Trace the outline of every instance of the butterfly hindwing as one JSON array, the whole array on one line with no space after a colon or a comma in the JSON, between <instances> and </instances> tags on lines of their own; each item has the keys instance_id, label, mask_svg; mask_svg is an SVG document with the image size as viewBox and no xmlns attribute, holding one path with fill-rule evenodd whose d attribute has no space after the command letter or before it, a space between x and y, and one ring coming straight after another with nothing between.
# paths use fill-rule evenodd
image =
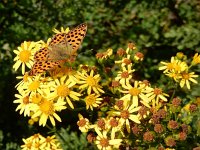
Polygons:
<instances>
[{"instance_id":1,"label":"butterfly hindwing","mask_svg":"<svg viewBox=\"0 0 200 150\"><path fill-rule=\"evenodd\" d=\"M39 61L35 62L32 68L29 73L29 75L33 75L37 74L42 73L59 65L60 63L60 61L57 61L49 60L47 61Z\"/></svg>"}]
</instances>

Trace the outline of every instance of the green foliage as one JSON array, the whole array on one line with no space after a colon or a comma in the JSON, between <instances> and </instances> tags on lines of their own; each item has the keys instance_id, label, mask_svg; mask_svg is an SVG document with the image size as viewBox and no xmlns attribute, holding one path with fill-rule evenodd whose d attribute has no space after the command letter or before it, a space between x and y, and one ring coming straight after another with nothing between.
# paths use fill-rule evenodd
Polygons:
<instances>
[{"instance_id":1,"label":"green foliage","mask_svg":"<svg viewBox=\"0 0 200 150\"><path fill-rule=\"evenodd\" d=\"M69 127L65 129L63 128L62 128L56 133L57 137L59 140L63 149L66 150L83 150L89 148L89 145L86 139L86 134L82 134L78 135L77 132L72 131L71 132L70 127ZM91 145L90 148L92 149ZM94 147L93 148L94 150Z\"/></svg>"}]
</instances>

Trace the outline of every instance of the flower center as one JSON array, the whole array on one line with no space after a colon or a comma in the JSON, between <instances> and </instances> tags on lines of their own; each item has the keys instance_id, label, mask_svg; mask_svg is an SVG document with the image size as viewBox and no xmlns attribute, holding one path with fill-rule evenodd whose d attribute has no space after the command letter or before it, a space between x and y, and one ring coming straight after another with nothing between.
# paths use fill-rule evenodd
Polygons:
<instances>
[{"instance_id":1,"label":"flower center","mask_svg":"<svg viewBox=\"0 0 200 150\"><path fill-rule=\"evenodd\" d=\"M180 65L176 64L174 64L174 69L176 72L180 72L182 68L181 67Z\"/></svg>"},{"instance_id":2,"label":"flower center","mask_svg":"<svg viewBox=\"0 0 200 150\"><path fill-rule=\"evenodd\" d=\"M167 69L171 70L174 69L174 64L172 63L168 63L167 65Z\"/></svg>"},{"instance_id":3,"label":"flower center","mask_svg":"<svg viewBox=\"0 0 200 150\"><path fill-rule=\"evenodd\" d=\"M40 110L44 113L48 115L50 115L54 113L53 107L54 109L54 107L52 102L45 99L41 102L40 106Z\"/></svg>"},{"instance_id":4,"label":"flower center","mask_svg":"<svg viewBox=\"0 0 200 150\"><path fill-rule=\"evenodd\" d=\"M109 146L109 142L108 139L104 138L103 137L100 141L100 145L103 147L108 147Z\"/></svg>"},{"instance_id":5,"label":"flower center","mask_svg":"<svg viewBox=\"0 0 200 150\"><path fill-rule=\"evenodd\" d=\"M128 110L125 110L121 111L121 117L125 119L128 119L129 118L129 114Z\"/></svg>"},{"instance_id":6,"label":"flower center","mask_svg":"<svg viewBox=\"0 0 200 150\"><path fill-rule=\"evenodd\" d=\"M93 77L89 76L88 76L86 80L87 84L90 86L95 86L96 85L96 81Z\"/></svg>"},{"instance_id":7,"label":"flower center","mask_svg":"<svg viewBox=\"0 0 200 150\"><path fill-rule=\"evenodd\" d=\"M28 87L30 91L34 91L39 87L40 83L39 81L32 81L34 82L30 83Z\"/></svg>"},{"instance_id":8,"label":"flower center","mask_svg":"<svg viewBox=\"0 0 200 150\"><path fill-rule=\"evenodd\" d=\"M132 87L134 88L129 89L129 94L133 95L131 96L136 96L140 94L140 90L138 88Z\"/></svg>"},{"instance_id":9,"label":"flower center","mask_svg":"<svg viewBox=\"0 0 200 150\"><path fill-rule=\"evenodd\" d=\"M29 50L24 50L20 52L19 56L19 60L25 63L26 61L27 63L30 59L31 53Z\"/></svg>"},{"instance_id":10,"label":"flower center","mask_svg":"<svg viewBox=\"0 0 200 150\"><path fill-rule=\"evenodd\" d=\"M47 136L46 141L48 143L50 143L52 140L50 136Z\"/></svg>"},{"instance_id":11,"label":"flower center","mask_svg":"<svg viewBox=\"0 0 200 150\"><path fill-rule=\"evenodd\" d=\"M86 97L86 103L87 105L91 105L95 103L96 99L97 98L93 95L90 95Z\"/></svg>"},{"instance_id":12,"label":"flower center","mask_svg":"<svg viewBox=\"0 0 200 150\"><path fill-rule=\"evenodd\" d=\"M80 121L79 119L78 126L81 127L82 127L86 125L86 120L85 119L81 119Z\"/></svg>"},{"instance_id":13,"label":"flower center","mask_svg":"<svg viewBox=\"0 0 200 150\"><path fill-rule=\"evenodd\" d=\"M103 119L99 119L97 122L97 126L102 129L106 128L105 127L105 121Z\"/></svg>"},{"instance_id":14,"label":"flower center","mask_svg":"<svg viewBox=\"0 0 200 150\"><path fill-rule=\"evenodd\" d=\"M118 121L114 118L113 117L110 121L110 125L113 127L117 127L118 125Z\"/></svg>"},{"instance_id":15,"label":"flower center","mask_svg":"<svg viewBox=\"0 0 200 150\"><path fill-rule=\"evenodd\" d=\"M26 142L26 147L29 149L31 149L32 145L32 142L28 142L27 144Z\"/></svg>"},{"instance_id":16,"label":"flower center","mask_svg":"<svg viewBox=\"0 0 200 150\"><path fill-rule=\"evenodd\" d=\"M154 94L157 95L161 94L162 92L162 90L158 88L155 88L154 90Z\"/></svg>"},{"instance_id":17,"label":"flower center","mask_svg":"<svg viewBox=\"0 0 200 150\"><path fill-rule=\"evenodd\" d=\"M125 63L127 65L131 63L131 62L132 61L127 58L126 57L123 61L123 63Z\"/></svg>"},{"instance_id":18,"label":"flower center","mask_svg":"<svg viewBox=\"0 0 200 150\"><path fill-rule=\"evenodd\" d=\"M188 73L182 73L182 78L186 80L188 80L190 77Z\"/></svg>"},{"instance_id":19,"label":"flower center","mask_svg":"<svg viewBox=\"0 0 200 150\"><path fill-rule=\"evenodd\" d=\"M65 85L61 85L57 87L57 95L61 97L67 97L70 93L70 89Z\"/></svg>"},{"instance_id":20,"label":"flower center","mask_svg":"<svg viewBox=\"0 0 200 150\"><path fill-rule=\"evenodd\" d=\"M29 96L27 96L23 98L23 102L25 105L29 104Z\"/></svg>"},{"instance_id":21,"label":"flower center","mask_svg":"<svg viewBox=\"0 0 200 150\"><path fill-rule=\"evenodd\" d=\"M128 78L129 77L129 73L126 71L124 72L122 72L121 75L122 78Z\"/></svg>"},{"instance_id":22,"label":"flower center","mask_svg":"<svg viewBox=\"0 0 200 150\"><path fill-rule=\"evenodd\" d=\"M33 95L31 101L32 99L32 103L37 104L39 104L41 102L42 98L42 96L41 95L37 93L36 95L35 93L34 97Z\"/></svg>"}]
</instances>

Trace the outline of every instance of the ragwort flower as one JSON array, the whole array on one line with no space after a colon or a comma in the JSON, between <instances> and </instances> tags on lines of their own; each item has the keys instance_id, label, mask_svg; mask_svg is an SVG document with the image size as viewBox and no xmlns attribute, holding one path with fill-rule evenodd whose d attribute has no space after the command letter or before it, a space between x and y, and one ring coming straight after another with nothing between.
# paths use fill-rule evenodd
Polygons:
<instances>
[{"instance_id":1,"label":"ragwort flower","mask_svg":"<svg viewBox=\"0 0 200 150\"><path fill-rule=\"evenodd\" d=\"M69 105L73 110L74 108L74 107L71 101L72 100L79 100L79 96L80 96L82 95L72 90L74 85L74 82L71 82L71 80L66 78L68 77L66 76L64 76L59 79L54 80L54 82L52 82L47 86L50 86L52 91L54 92L51 95L52 98L54 98L58 97L58 100L66 100Z\"/></svg>"},{"instance_id":2,"label":"ragwort flower","mask_svg":"<svg viewBox=\"0 0 200 150\"><path fill-rule=\"evenodd\" d=\"M92 70L91 69L89 76L86 71L78 72L78 74L77 78L81 80L77 82L79 83L77 84L83 84L79 86L79 89L86 89L87 87L87 93L89 96L92 92L92 91L96 93L97 94L104 93L104 91L100 88L103 88L99 85L98 81L99 82L101 78L99 74L94 75L94 71Z\"/></svg>"},{"instance_id":3,"label":"ragwort flower","mask_svg":"<svg viewBox=\"0 0 200 150\"><path fill-rule=\"evenodd\" d=\"M119 123L121 126L125 125L128 132L130 133L130 120L134 122L139 124L140 123L139 116L137 113L138 111L141 107L139 106L140 107L135 106L134 102L132 102L129 100L123 100L123 108L121 109L117 109L117 106L116 108L115 106L116 110L113 110L108 113L112 116L117 116L121 119L119 119Z\"/></svg>"},{"instance_id":4,"label":"ragwort flower","mask_svg":"<svg viewBox=\"0 0 200 150\"><path fill-rule=\"evenodd\" d=\"M102 132L98 130L96 130L96 131L98 135L96 138L95 144L97 145L98 149L103 150L111 150L115 148L116 148L118 149L122 141L122 139L111 139L107 136L108 132L104 130Z\"/></svg>"},{"instance_id":5,"label":"ragwort flower","mask_svg":"<svg viewBox=\"0 0 200 150\"><path fill-rule=\"evenodd\" d=\"M188 81L190 81L196 84L198 83L197 80L193 79L198 77L199 76L194 74L196 73L192 72L188 73L189 72L183 72L182 74L181 72L181 75L180 79L181 77L180 84L181 88L185 87L184 86L185 84L187 88L190 89L190 82Z\"/></svg>"},{"instance_id":6,"label":"ragwort flower","mask_svg":"<svg viewBox=\"0 0 200 150\"><path fill-rule=\"evenodd\" d=\"M60 122L61 122L61 118L55 113L58 111L60 111L67 108L66 107L65 104L67 103L62 100L57 100L55 103L53 100L49 100L43 97L39 104L37 105L32 106L32 109L34 113L31 118L40 117L39 120L39 125L45 126L47 121L47 119L51 119L50 120L53 126L55 126L55 122L54 118Z\"/></svg>"},{"instance_id":7,"label":"ragwort flower","mask_svg":"<svg viewBox=\"0 0 200 150\"><path fill-rule=\"evenodd\" d=\"M28 42L24 41L26 42L22 43L20 47L18 47L18 50L14 50L13 52L17 55L14 59L15 63L13 66L13 67L15 71L22 65L22 74L26 73L25 72L25 67L26 65L29 69L30 68L32 67L34 62L33 57L35 52L41 48L43 44L44 43L40 41L38 42Z\"/></svg>"},{"instance_id":8,"label":"ragwort flower","mask_svg":"<svg viewBox=\"0 0 200 150\"><path fill-rule=\"evenodd\" d=\"M92 111L93 109L93 107L98 107L101 102L103 99L98 97L101 95L89 94L91 95L86 96L85 101L86 105L86 109L89 109L89 107Z\"/></svg>"},{"instance_id":9,"label":"ragwort flower","mask_svg":"<svg viewBox=\"0 0 200 150\"><path fill-rule=\"evenodd\" d=\"M150 107L149 104L150 100L146 95L147 90L148 92L147 88L148 88L143 82L139 81L135 81L134 84L134 88L133 86L129 84L122 87L126 90L120 90L120 92L125 94L124 96L119 99L124 100L131 100L134 106L136 107L138 106L138 102L140 98L140 102L145 105L145 106Z\"/></svg>"},{"instance_id":10,"label":"ragwort flower","mask_svg":"<svg viewBox=\"0 0 200 150\"><path fill-rule=\"evenodd\" d=\"M128 65L126 69L125 65L123 68L122 66L122 71L119 71L117 77L115 79L117 82L118 80L120 84L124 86L130 83L129 82L129 81L132 77L132 73L136 70L132 69L131 70L132 65Z\"/></svg>"}]
</instances>

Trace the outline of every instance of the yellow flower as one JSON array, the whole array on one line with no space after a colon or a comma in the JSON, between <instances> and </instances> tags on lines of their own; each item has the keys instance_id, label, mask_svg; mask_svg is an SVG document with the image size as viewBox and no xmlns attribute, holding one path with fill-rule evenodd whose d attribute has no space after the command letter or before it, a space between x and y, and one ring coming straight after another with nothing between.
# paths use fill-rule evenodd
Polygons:
<instances>
[{"instance_id":1,"label":"yellow flower","mask_svg":"<svg viewBox=\"0 0 200 150\"><path fill-rule=\"evenodd\" d=\"M113 50L110 48L105 52L104 51L103 55L102 59L106 59L112 55L113 54Z\"/></svg>"},{"instance_id":2,"label":"yellow flower","mask_svg":"<svg viewBox=\"0 0 200 150\"><path fill-rule=\"evenodd\" d=\"M149 91L146 95L152 102L152 106L154 107L159 104L159 101L162 100L166 102L167 100L166 96L167 97L169 97L169 95L165 93L162 92L162 89L158 88L154 88L153 90L153 87L150 93Z\"/></svg>"},{"instance_id":3,"label":"yellow flower","mask_svg":"<svg viewBox=\"0 0 200 150\"><path fill-rule=\"evenodd\" d=\"M54 28L52 31L57 34L60 33L68 33L69 32L69 28L64 29L62 26L60 31Z\"/></svg>"},{"instance_id":4,"label":"yellow flower","mask_svg":"<svg viewBox=\"0 0 200 150\"><path fill-rule=\"evenodd\" d=\"M63 150L60 148L60 144L56 138L56 136L54 135L50 136L46 136L48 137L42 139L41 141L42 143L41 147L43 147L40 149L49 150Z\"/></svg>"},{"instance_id":5,"label":"yellow flower","mask_svg":"<svg viewBox=\"0 0 200 150\"><path fill-rule=\"evenodd\" d=\"M35 134L30 137L26 139L22 139L24 143L24 145L21 145L22 150L62 150L59 145L60 145L60 144L56 138L55 140L55 135L51 136L49 136L46 138L41 135L38 133L39 134Z\"/></svg>"},{"instance_id":6,"label":"yellow flower","mask_svg":"<svg viewBox=\"0 0 200 150\"><path fill-rule=\"evenodd\" d=\"M159 70L164 70L164 73L175 72L175 73L179 73L184 71L188 69L188 67L186 63L179 60L174 57L171 57L171 61L170 63L162 62L160 63L164 65L164 66L159 67Z\"/></svg>"},{"instance_id":7,"label":"yellow flower","mask_svg":"<svg viewBox=\"0 0 200 150\"><path fill-rule=\"evenodd\" d=\"M43 88L47 86L44 86L45 83L43 81L44 78L43 78L39 75L36 76L28 77L26 83L21 86L20 85L17 89L19 90L17 91L23 91L23 89L26 94L39 93L42 95L45 95L49 88Z\"/></svg>"},{"instance_id":8,"label":"yellow flower","mask_svg":"<svg viewBox=\"0 0 200 150\"><path fill-rule=\"evenodd\" d=\"M86 89L87 87L87 93L89 96L92 92L92 91L96 93L97 94L103 93L105 92L101 89L102 87L97 83L99 82L101 78L99 74L94 75L94 71L92 70L91 69L89 76L86 71L83 70L81 74L81 72L77 72L78 74L77 78L81 80L77 82L79 83L77 84L83 84L79 86L79 89Z\"/></svg>"},{"instance_id":9,"label":"yellow flower","mask_svg":"<svg viewBox=\"0 0 200 150\"><path fill-rule=\"evenodd\" d=\"M117 82L118 80L120 84L124 86L127 84L129 84L129 80L132 78L132 74L135 70L130 68L133 66L129 65L128 65L126 69L125 65L123 68L122 66L122 71L119 71L117 77L115 79Z\"/></svg>"},{"instance_id":10,"label":"yellow flower","mask_svg":"<svg viewBox=\"0 0 200 150\"><path fill-rule=\"evenodd\" d=\"M16 111L20 110L20 116L23 112L24 114L24 118L26 116L30 116L31 109L30 108L30 103L29 96L23 92L20 94L15 94L15 97L19 99L14 100L13 103L17 103L18 105L16 109Z\"/></svg>"},{"instance_id":11,"label":"yellow flower","mask_svg":"<svg viewBox=\"0 0 200 150\"><path fill-rule=\"evenodd\" d=\"M22 65L22 74L26 73L25 72L25 67L26 65L29 69L30 68L32 67L34 62L33 58L35 51L40 49L42 45L40 42L28 42L24 41L26 42L22 43L20 47L17 48L19 49L12 51L17 55L14 59L15 63L13 66L13 67L15 71Z\"/></svg>"},{"instance_id":12,"label":"yellow flower","mask_svg":"<svg viewBox=\"0 0 200 150\"><path fill-rule=\"evenodd\" d=\"M98 97L101 95L89 94L91 95L89 95L85 98L86 108L87 109L91 108L89 109L93 110L93 107L98 107L101 102L103 99Z\"/></svg>"},{"instance_id":13,"label":"yellow flower","mask_svg":"<svg viewBox=\"0 0 200 150\"><path fill-rule=\"evenodd\" d=\"M52 91L54 92L51 95L52 98L57 98L58 96L58 100L66 100L69 106L73 109L74 109L74 107L71 101L72 100L79 100L79 96L80 96L82 95L72 90L73 86L74 86L74 82L70 82L72 81L66 77L68 76L64 76L59 79L57 79L53 82L49 83L48 87L49 86L50 86Z\"/></svg>"},{"instance_id":14,"label":"yellow flower","mask_svg":"<svg viewBox=\"0 0 200 150\"><path fill-rule=\"evenodd\" d=\"M121 64L122 67L129 65L133 65L132 64L131 58L130 60L131 55L127 55L127 57L123 58L121 59L123 60L115 61L116 64Z\"/></svg>"},{"instance_id":15,"label":"yellow flower","mask_svg":"<svg viewBox=\"0 0 200 150\"><path fill-rule=\"evenodd\" d=\"M40 140L45 139L43 136L38 133L39 134L34 134L34 135L26 139L22 139L24 143L24 145L21 145L22 150L28 150L37 149L39 149L37 150L42 149L42 141Z\"/></svg>"},{"instance_id":16,"label":"yellow flower","mask_svg":"<svg viewBox=\"0 0 200 150\"><path fill-rule=\"evenodd\" d=\"M129 134L130 132L130 124L129 120L130 120L136 123L140 123L139 116L136 112L138 112L138 110L142 107L138 106L140 107L135 106L135 104L129 100L123 100L123 104L122 108L115 107L116 110L113 110L109 112L109 115L113 116L117 116L121 119L119 119L119 123L121 127L124 125L125 125L128 132Z\"/></svg>"},{"instance_id":17,"label":"yellow flower","mask_svg":"<svg viewBox=\"0 0 200 150\"><path fill-rule=\"evenodd\" d=\"M111 139L106 135L108 134L107 131L103 130L102 132L98 130L94 130L96 131L98 135L96 139L95 144L97 145L98 149L103 150L107 150L118 149L122 141L122 139Z\"/></svg>"},{"instance_id":18,"label":"yellow flower","mask_svg":"<svg viewBox=\"0 0 200 150\"><path fill-rule=\"evenodd\" d=\"M181 79L180 84L181 88L184 87L185 84L187 88L190 89L190 82L188 81L190 81L196 84L199 83L193 78L197 78L199 76L194 74L196 73L192 72L190 73L184 72L182 73L181 74Z\"/></svg>"},{"instance_id":19,"label":"yellow flower","mask_svg":"<svg viewBox=\"0 0 200 150\"><path fill-rule=\"evenodd\" d=\"M32 116L32 118L39 117L39 125L45 126L48 118L49 118L53 126L55 126L55 122L54 118L60 122L61 122L61 118L56 114L56 111L60 111L67 108L65 107L67 106L63 106L67 103L61 100L57 100L55 103L53 100L48 100L45 98L43 96L39 104L37 105L32 106L31 110L32 109L34 113Z\"/></svg>"},{"instance_id":20,"label":"yellow flower","mask_svg":"<svg viewBox=\"0 0 200 150\"><path fill-rule=\"evenodd\" d=\"M200 63L200 55L197 53L196 53L193 58L192 63L192 65L195 65Z\"/></svg>"},{"instance_id":21,"label":"yellow flower","mask_svg":"<svg viewBox=\"0 0 200 150\"><path fill-rule=\"evenodd\" d=\"M108 130L111 129L111 139L114 139L115 137L115 133L121 130L121 127L119 123L119 118L115 117L117 118L111 117L110 116L106 123L107 125Z\"/></svg>"},{"instance_id":22,"label":"yellow flower","mask_svg":"<svg viewBox=\"0 0 200 150\"><path fill-rule=\"evenodd\" d=\"M81 114L78 114L79 120L77 123L78 127L79 125L79 130L82 132L88 132L88 130L90 127L89 121L86 117L85 119Z\"/></svg>"},{"instance_id":23,"label":"yellow flower","mask_svg":"<svg viewBox=\"0 0 200 150\"><path fill-rule=\"evenodd\" d=\"M120 91L120 92L125 94L124 96L119 99L124 100L131 100L134 106L136 107L138 106L138 102L140 98L140 102L144 104L145 106L150 107L148 103L150 102L150 100L146 95L145 90L147 91L146 89L148 88L143 82L139 81L135 81L134 83L134 87L131 86L133 85L128 84L122 87L126 90L125 91L121 90Z\"/></svg>"},{"instance_id":24,"label":"yellow flower","mask_svg":"<svg viewBox=\"0 0 200 150\"><path fill-rule=\"evenodd\" d=\"M26 83L28 81L28 77L29 77L28 73L26 73L22 76L18 76L15 78L19 79L23 79L14 87L18 89L17 90L23 89L23 87Z\"/></svg>"}]
</instances>

